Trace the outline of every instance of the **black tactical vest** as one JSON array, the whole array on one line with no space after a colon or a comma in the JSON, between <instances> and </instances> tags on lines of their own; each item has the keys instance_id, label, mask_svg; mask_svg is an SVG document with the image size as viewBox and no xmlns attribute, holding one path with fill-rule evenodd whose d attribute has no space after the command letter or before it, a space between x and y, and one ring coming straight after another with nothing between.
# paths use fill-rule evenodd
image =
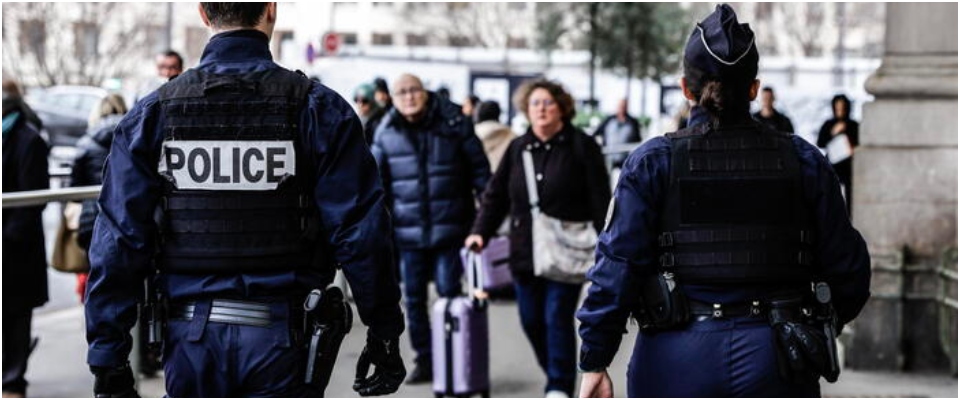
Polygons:
<instances>
[{"instance_id":1,"label":"black tactical vest","mask_svg":"<svg viewBox=\"0 0 960 400\"><path fill-rule=\"evenodd\" d=\"M299 115L305 103L311 81L296 73L280 69L249 73L244 75L216 75L191 69L158 90L164 116L163 125L164 140L159 172L165 179L162 202L160 271L190 274L285 271L310 268L316 264L318 221L305 175L308 171L297 156L299 148Z\"/></svg>"},{"instance_id":2,"label":"black tactical vest","mask_svg":"<svg viewBox=\"0 0 960 400\"><path fill-rule=\"evenodd\" d=\"M706 123L666 135L671 139L672 155L668 193L660 223L662 231L658 237L660 252L659 262L662 270L673 272L680 282L704 284L749 283L787 283L808 281L814 264L812 246L814 242L810 213L803 203L799 159L789 137L755 124L715 129Z\"/></svg>"}]
</instances>

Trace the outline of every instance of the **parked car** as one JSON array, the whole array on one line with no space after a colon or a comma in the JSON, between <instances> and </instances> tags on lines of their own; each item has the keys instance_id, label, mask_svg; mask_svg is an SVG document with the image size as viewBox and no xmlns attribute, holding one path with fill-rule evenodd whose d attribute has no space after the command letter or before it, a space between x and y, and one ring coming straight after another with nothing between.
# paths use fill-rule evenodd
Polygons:
<instances>
[{"instance_id":1,"label":"parked car","mask_svg":"<svg viewBox=\"0 0 960 400\"><path fill-rule=\"evenodd\" d=\"M88 86L55 86L42 90L31 90L26 97L26 101L35 111L44 124L41 134L45 136L51 146L74 146L79 139L86 133L88 122L91 112L109 92L103 88Z\"/></svg>"}]
</instances>

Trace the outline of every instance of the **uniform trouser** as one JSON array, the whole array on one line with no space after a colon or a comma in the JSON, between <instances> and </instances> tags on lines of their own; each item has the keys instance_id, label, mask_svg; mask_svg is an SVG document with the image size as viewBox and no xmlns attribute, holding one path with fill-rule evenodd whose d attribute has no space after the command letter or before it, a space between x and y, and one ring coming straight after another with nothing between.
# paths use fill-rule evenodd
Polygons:
<instances>
[{"instance_id":1,"label":"uniform trouser","mask_svg":"<svg viewBox=\"0 0 960 400\"><path fill-rule=\"evenodd\" d=\"M31 326L33 310L29 308L24 310L3 310L2 320L3 326L2 338L3 352L2 357L3 379L2 391L5 392L25 394L27 383L25 376L28 360L31 350Z\"/></svg>"},{"instance_id":2,"label":"uniform trouser","mask_svg":"<svg viewBox=\"0 0 960 400\"><path fill-rule=\"evenodd\" d=\"M795 384L781 379L778 369L775 339L767 321L759 318L742 317L731 319L709 319L693 322L684 330L649 333L641 332L637 338L632 358L627 372L629 397L820 397L819 382L813 381L806 384Z\"/></svg>"},{"instance_id":3,"label":"uniform trouser","mask_svg":"<svg viewBox=\"0 0 960 400\"><path fill-rule=\"evenodd\" d=\"M306 353L293 339L293 329L297 329L288 316L273 317L271 325L265 327L209 322L197 317L191 320L168 320L164 342L163 355L167 394L171 397L204 397L211 398L234 397L316 397L316 393L308 386L303 383ZM204 315L198 301L196 314Z\"/></svg>"},{"instance_id":4,"label":"uniform trouser","mask_svg":"<svg viewBox=\"0 0 960 400\"><path fill-rule=\"evenodd\" d=\"M461 293L460 279L463 272L459 252L459 247L416 250L404 250L400 251L403 278L405 301L407 309L408 329L412 345L417 354L416 363L431 363L431 334L427 303L428 299L428 284L432 277L435 282L439 297L454 297Z\"/></svg>"},{"instance_id":5,"label":"uniform trouser","mask_svg":"<svg viewBox=\"0 0 960 400\"><path fill-rule=\"evenodd\" d=\"M523 329L534 350L539 364L548 377L545 391L560 390L573 397L577 378L576 361L576 337L574 321L574 315L577 307L582 285L556 282L538 277L534 277L523 282L515 282L518 307Z\"/></svg>"}]
</instances>

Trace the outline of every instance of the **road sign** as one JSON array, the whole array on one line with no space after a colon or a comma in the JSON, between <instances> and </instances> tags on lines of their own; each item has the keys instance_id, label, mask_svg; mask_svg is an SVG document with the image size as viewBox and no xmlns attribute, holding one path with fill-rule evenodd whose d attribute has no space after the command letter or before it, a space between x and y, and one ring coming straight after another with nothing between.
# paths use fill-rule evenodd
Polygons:
<instances>
[{"instance_id":1,"label":"road sign","mask_svg":"<svg viewBox=\"0 0 960 400\"><path fill-rule=\"evenodd\" d=\"M341 40L338 34L333 32L329 32L324 35L322 39L322 44L325 55L335 55L339 49Z\"/></svg>"}]
</instances>

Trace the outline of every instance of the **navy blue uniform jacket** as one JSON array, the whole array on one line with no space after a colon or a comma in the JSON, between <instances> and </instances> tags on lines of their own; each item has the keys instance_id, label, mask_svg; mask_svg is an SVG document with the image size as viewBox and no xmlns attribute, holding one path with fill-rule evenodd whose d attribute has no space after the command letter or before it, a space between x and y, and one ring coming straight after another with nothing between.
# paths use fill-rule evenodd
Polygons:
<instances>
[{"instance_id":1,"label":"navy blue uniform jacket","mask_svg":"<svg viewBox=\"0 0 960 400\"><path fill-rule=\"evenodd\" d=\"M332 261L342 267L351 285L361 319L380 337L395 338L403 331L402 315L399 308L400 293L393 270L390 220L383 201L384 193L375 162L364 142L360 121L347 102L330 89L318 83L312 83L306 104L299 117L304 154L318 178L313 187L313 194L322 222L322 239L332 250ZM90 253L91 263L86 306L87 338L89 344L88 363L93 366L116 366L125 363L132 344L129 332L136 319L138 300L142 298L143 279L152 267L157 231L153 216L161 196L161 178L157 171L163 137L160 129L164 116L155 91L137 103L118 126L104 172L103 187L99 202L102 211L96 223ZM198 297L245 298L286 298L289 292L319 287L321 278L318 272L284 272L187 276L171 274L161 275L157 286L170 301L187 300ZM197 68L210 73L237 74L280 67L273 62L265 35L255 31L233 31L215 35L207 45Z\"/></svg>"},{"instance_id":2,"label":"navy blue uniform jacket","mask_svg":"<svg viewBox=\"0 0 960 400\"><path fill-rule=\"evenodd\" d=\"M630 155L625 163L614 194L614 209L608 225L600 235L596 253L597 263L586 275L592 284L577 316L581 323L582 352L589 353L590 366L581 364L581 368L592 370L609 365L618 349L630 310L623 306L639 295L637 289L623 283L638 281L632 277L658 267L658 238L660 216L669 181L671 160L671 144L665 136L648 140ZM823 279L831 286L835 306L841 323L847 323L857 315L869 297L870 265L865 242L857 230L852 228L841 193L838 180L829 163L816 148L798 136L791 136L799 158L802 177L804 202L813 213L817 240L815 247L818 264L813 274ZM703 286L681 285L689 298L711 303L730 303L761 299L776 288L765 286L739 286L734 290L720 286ZM702 123L702 110L693 109L690 125Z\"/></svg>"}]
</instances>

